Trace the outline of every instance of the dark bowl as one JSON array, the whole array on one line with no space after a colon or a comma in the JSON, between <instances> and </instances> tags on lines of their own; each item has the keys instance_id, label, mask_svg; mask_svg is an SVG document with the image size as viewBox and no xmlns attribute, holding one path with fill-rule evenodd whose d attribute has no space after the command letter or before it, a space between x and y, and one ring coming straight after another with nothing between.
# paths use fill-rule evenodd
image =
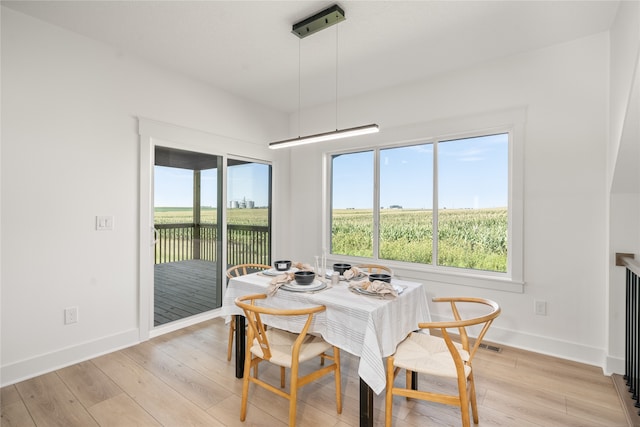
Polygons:
<instances>
[{"instance_id":1,"label":"dark bowl","mask_svg":"<svg viewBox=\"0 0 640 427\"><path fill-rule=\"evenodd\" d=\"M296 281L298 285L309 285L314 282L315 276L315 272L306 270L302 270L304 271L298 271L294 273L295 281Z\"/></svg>"},{"instance_id":2,"label":"dark bowl","mask_svg":"<svg viewBox=\"0 0 640 427\"><path fill-rule=\"evenodd\" d=\"M280 260L274 262L274 266L277 271L286 271L290 269L292 262L289 260Z\"/></svg>"},{"instance_id":3,"label":"dark bowl","mask_svg":"<svg viewBox=\"0 0 640 427\"><path fill-rule=\"evenodd\" d=\"M373 274L369 274L369 277L370 281L380 281L390 283L391 281L391 277L389 274L377 273L371 273Z\"/></svg>"},{"instance_id":4,"label":"dark bowl","mask_svg":"<svg viewBox=\"0 0 640 427\"><path fill-rule=\"evenodd\" d=\"M350 264L342 263L335 263L337 264L333 264L333 270L339 272L340 275L343 275L345 271L346 271L352 268Z\"/></svg>"}]
</instances>

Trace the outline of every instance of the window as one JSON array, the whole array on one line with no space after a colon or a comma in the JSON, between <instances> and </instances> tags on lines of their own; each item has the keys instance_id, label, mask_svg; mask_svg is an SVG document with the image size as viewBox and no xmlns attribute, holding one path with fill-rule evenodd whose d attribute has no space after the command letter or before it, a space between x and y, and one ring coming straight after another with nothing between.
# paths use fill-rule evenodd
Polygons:
<instances>
[{"instance_id":1,"label":"window","mask_svg":"<svg viewBox=\"0 0 640 427\"><path fill-rule=\"evenodd\" d=\"M226 211L227 231L227 265L231 266L246 263L271 264L271 209L272 169L271 165L251 160L233 159L227 159L227 195L228 207Z\"/></svg>"},{"instance_id":2,"label":"window","mask_svg":"<svg viewBox=\"0 0 640 427\"><path fill-rule=\"evenodd\" d=\"M374 191L374 176L373 169L374 151L367 151L333 156L332 167L333 175L332 198L332 229L331 252L335 254L358 256L369 258L373 257Z\"/></svg>"},{"instance_id":3,"label":"window","mask_svg":"<svg viewBox=\"0 0 640 427\"><path fill-rule=\"evenodd\" d=\"M362 151L332 154L330 158L331 254L391 261L443 271L454 271L462 269L501 275L509 274L510 186L510 132L503 131L453 138L434 138L401 146L383 147Z\"/></svg>"}]
</instances>

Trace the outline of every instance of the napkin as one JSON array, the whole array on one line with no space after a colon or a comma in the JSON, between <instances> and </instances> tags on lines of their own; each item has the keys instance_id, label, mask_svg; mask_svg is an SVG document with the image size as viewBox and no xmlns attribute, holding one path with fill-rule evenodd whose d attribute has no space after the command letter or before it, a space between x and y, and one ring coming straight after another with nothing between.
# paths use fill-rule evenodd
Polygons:
<instances>
[{"instance_id":1,"label":"napkin","mask_svg":"<svg viewBox=\"0 0 640 427\"><path fill-rule=\"evenodd\" d=\"M359 276L360 272L360 271L357 267L353 267L348 270L346 270L343 274L344 279L346 280L350 280Z\"/></svg>"},{"instance_id":2,"label":"napkin","mask_svg":"<svg viewBox=\"0 0 640 427\"><path fill-rule=\"evenodd\" d=\"M307 263L297 262L293 262L295 263L291 264L299 270L303 270L312 271L315 269L309 264Z\"/></svg>"},{"instance_id":3,"label":"napkin","mask_svg":"<svg viewBox=\"0 0 640 427\"><path fill-rule=\"evenodd\" d=\"M272 296L276 293L279 288L283 285L291 282L295 277L293 273L285 273L275 277L272 279L268 288L268 295Z\"/></svg>"},{"instance_id":4,"label":"napkin","mask_svg":"<svg viewBox=\"0 0 640 427\"><path fill-rule=\"evenodd\" d=\"M369 292L377 294L383 297L389 295L397 297L398 293L392 284L385 282L376 280L372 282L368 281L362 282L356 285L352 285L355 287L358 287Z\"/></svg>"}]
</instances>

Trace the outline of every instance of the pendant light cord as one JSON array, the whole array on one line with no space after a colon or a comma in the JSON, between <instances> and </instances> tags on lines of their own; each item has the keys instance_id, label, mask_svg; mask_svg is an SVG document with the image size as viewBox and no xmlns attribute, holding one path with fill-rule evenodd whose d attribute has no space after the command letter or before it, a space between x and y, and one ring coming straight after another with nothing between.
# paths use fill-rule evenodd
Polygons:
<instances>
[{"instance_id":1,"label":"pendant light cord","mask_svg":"<svg viewBox=\"0 0 640 427\"><path fill-rule=\"evenodd\" d=\"M338 129L338 25L335 25L336 31L336 35L335 40L336 38L336 42L335 55L336 53L335 62L336 71L335 76L335 122L336 132Z\"/></svg>"},{"instance_id":2,"label":"pendant light cord","mask_svg":"<svg viewBox=\"0 0 640 427\"><path fill-rule=\"evenodd\" d=\"M301 39L299 39L299 57L298 72L299 70L298 77L298 137L300 137L301 133Z\"/></svg>"}]
</instances>

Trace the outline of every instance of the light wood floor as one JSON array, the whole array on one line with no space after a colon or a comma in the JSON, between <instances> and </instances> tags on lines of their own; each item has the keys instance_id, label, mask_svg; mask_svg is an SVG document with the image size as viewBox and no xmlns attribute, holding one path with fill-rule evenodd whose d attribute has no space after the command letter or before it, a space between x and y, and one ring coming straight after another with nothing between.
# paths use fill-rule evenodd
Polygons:
<instances>
[{"instance_id":1,"label":"light wood floor","mask_svg":"<svg viewBox=\"0 0 640 427\"><path fill-rule=\"evenodd\" d=\"M6 387L1 390L1 426L8 426L236 426L285 426L287 421L287 406L284 400L262 389L250 388L250 403L246 423L239 422L241 380L235 379L233 362L226 361L226 339L228 330L221 319L216 319L156 338L148 342ZM480 349L475 365L479 406L480 426L606 426L627 426L623 411L610 377L604 377L598 368L504 347L501 353ZM333 380L331 376L305 387L299 396L298 426L357 426L359 417L357 358L342 352L343 414L336 415ZM460 426L459 411L453 407L394 398L394 426ZM376 425L384 425L384 395L375 399ZM279 378L278 370L267 367L261 370L261 378ZM429 378L420 376L421 389L431 382ZM451 386L438 381L437 387L443 389Z\"/></svg>"}]
</instances>

